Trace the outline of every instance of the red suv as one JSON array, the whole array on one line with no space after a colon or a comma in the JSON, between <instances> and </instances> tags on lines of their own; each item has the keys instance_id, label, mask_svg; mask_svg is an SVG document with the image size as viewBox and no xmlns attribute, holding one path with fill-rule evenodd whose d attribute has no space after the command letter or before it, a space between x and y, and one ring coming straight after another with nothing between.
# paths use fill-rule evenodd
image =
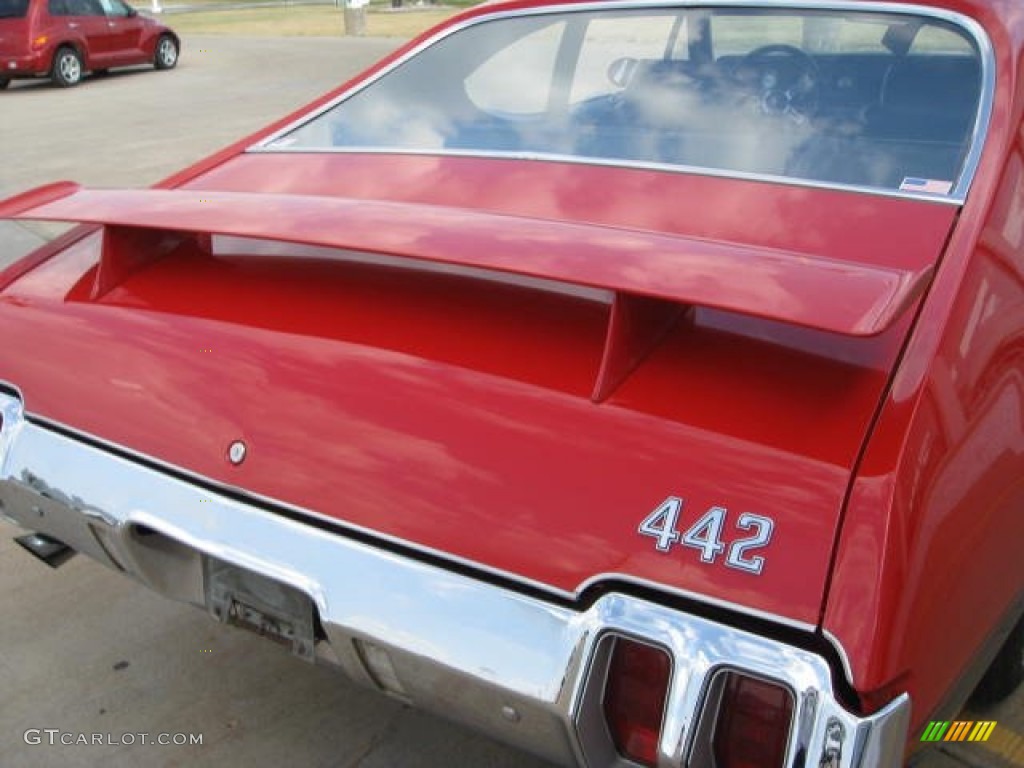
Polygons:
<instances>
[{"instance_id":1,"label":"red suv","mask_svg":"<svg viewBox=\"0 0 1024 768\"><path fill-rule=\"evenodd\" d=\"M87 70L102 72L110 68L152 62L157 69L170 69L176 65L180 47L179 38L171 30L152 19L142 16L121 0L0 0L0 89L6 88L12 79L49 76L56 85L64 87L76 85Z\"/></svg>"}]
</instances>

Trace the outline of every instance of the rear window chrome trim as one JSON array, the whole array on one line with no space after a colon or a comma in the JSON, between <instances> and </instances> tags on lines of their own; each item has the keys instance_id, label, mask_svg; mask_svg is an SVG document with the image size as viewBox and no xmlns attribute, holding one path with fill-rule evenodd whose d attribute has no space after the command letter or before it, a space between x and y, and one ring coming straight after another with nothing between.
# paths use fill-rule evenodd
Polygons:
<instances>
[{"instance_id":1,"label":"rear window chrome trim","mask_svg":"<svg viewBox=\"0 0 1024 768\"><path fill-rule=\"evenodd\" d=\"M616 0L612 2L587 2L522 9L498 10L464 19L423 40L368 78L347 89L316 109L303 115L247 148L245 153L296 154L375 154L545 161L717 177L859 193L956 205L964 204L979 165L992 114L996 71L994 50L986 32L978 22L960 13L945 9L893 2L829 2L825 0L707 0L637 0ZM970 36L976 45L981 66L981 93L966 157L955 186L947 195L903 191L863 185L848 185L784 176L740 172L711 168L543 153L527 153L478 150L424 149L365 147L327 147L305 148L270 146L277 140L326 113L345 100L375 83L432 45L466 28L500 19L579 12L634 10L702 7L749 9L847 11L862 14L894 14L916 16L942 21L958 26Z\"/></svg>"},{"instance_id":2,"label":"rear window chrome trim","mask_svg":"<svg viewBox=\"0 0 1024 768\"><path fill-rule=\"evenodd\" d=\"M551 153L450 150L367 147L326 148L256 147L245 151L254 154L273 154L386 155L543 162L615 168L626 170L663 172L681 175L693 175L727 179L787 185L815 189L866 194L881 197L916 200L961 206L965 199L952 196L894 190L883 188L808 180L789 177L673 164L605 159Z\"/></svg>"}]
</instances>

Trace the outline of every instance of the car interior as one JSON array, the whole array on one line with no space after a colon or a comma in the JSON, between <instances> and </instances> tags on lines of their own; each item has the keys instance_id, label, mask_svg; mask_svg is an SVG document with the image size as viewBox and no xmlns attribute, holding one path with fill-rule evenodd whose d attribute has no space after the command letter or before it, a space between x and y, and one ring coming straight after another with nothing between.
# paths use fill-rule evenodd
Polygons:
<instances>
[{"instance_id":1,"label":"car interior","mask_svg":"<svg viewBox=\"0 0 1024 768\"><path fill-rule=\"evenodd\" d=\"M952 188L965 159L978 110L982 72L975 53L911 52L911 44L923 25L898 23L885 32L886 53L808 52L788 43L769 43L742 55L615 61L611 73L626 80L620 92L592 100L576 108L574 117L588 127L582 154L643 160L698 167L709 166L757 174L778 175L843 184L899 189L906 179L943 180ZM736 152L746 144L756 151Z\"/></svg>"},{"instance_id":2,"label":"car interior","mask_svg":"<svg viewBox=\"0 0 1024 768\"><path fill-rule=\"evenodd\" d=\"M309 123L272 142L270 147L509 154L641 165L670 166L743 176L764 177L945 196L955 192L977 130L983 89L982 56L976 40L947 19L895 14L731 8L666 10L547 14L471 26L421 51L414 66L399 66ZM591 30L608 21L637 29L632 40L603 39Z\"/></svg>"}]
</instances>

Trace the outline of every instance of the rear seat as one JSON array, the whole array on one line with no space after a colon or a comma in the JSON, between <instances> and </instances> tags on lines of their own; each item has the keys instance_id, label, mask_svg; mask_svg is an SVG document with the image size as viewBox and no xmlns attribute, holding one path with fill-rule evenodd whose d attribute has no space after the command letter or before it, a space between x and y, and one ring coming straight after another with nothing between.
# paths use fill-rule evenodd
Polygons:
<instances>
[{"instance_id":1,"label":"rear seat","mask_svg":"<svg viewBox=\"0 0 1024 768\"><path fill-rule=\"evenodd\" d=\"M867 117L867 134L878 138L913 139L922 141L962 143L971 128L981 85L980 65L976 59L964 56L905 56L892 66L884 81L879 104L869 110Z\"/></svg>"},{"instance_id":2,"label":"rear seat","mask_svg":"<svg viewBox=\"0 0 1024 768\"><path fill-rule=\"evenodd\" d=\"M977 60L965 56L905 56L893 65L883 85L880 104L870 109L866 117L865 137L884 153L892 166L887 185L899 187L903 179L912 178L953 181L960 167L972 129L981 87L981 72Z\"/></svg>"},{"instance_id":3,"label":"rear seat","mask_svg":"<svg viewBox=\"0 0 1024 768\"><path fill-rule=\"evenodd\" d=\"M794 176L838 180L850 184L899 189L906 179L917 179L954 182L963 162L975 116L981 87L980 65L975 58L957 55L905 55L897 58L890 68L883 83L878 103L867 108L859 131L835 131L826 128L806 141L792 156L786 170Z\"/></svg>"}]
</instances>

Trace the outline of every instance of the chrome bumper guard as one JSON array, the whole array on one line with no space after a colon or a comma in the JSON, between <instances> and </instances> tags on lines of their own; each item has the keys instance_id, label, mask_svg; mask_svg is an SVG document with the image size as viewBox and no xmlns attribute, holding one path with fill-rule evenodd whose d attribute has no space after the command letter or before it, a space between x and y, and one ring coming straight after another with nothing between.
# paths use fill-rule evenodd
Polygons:
<instances>
[{"instance_id":1,"label":"chrome bumper guard","mask_svg":"<svg viewBox=\"0 0 1024 768\"><path fill-rule=\"evenodd\" d=\"M659 747L659 765L713 768L707 745L699 743L712 728L703 712L712 675L727 668L778 682L791 690L795 704L786 764L795 768L887 768L901 764L911 708L906 694L870 717L856 717L836 701L827 662L814 653L627 595L606 594L583 612L557 605L354 540L228 497L25 420L20 400L0 393L0 514L24 528L48 534L112 568L126 572L164 596L209 607L204 575L210 559L260 575L310 598L327 638L318 642L317 655L338 665L352 678L564 765L629 766L616 752L603 719L601 703L610 639L620 635L663 647L674 662Z\"/></svg>"}]
</instances>

